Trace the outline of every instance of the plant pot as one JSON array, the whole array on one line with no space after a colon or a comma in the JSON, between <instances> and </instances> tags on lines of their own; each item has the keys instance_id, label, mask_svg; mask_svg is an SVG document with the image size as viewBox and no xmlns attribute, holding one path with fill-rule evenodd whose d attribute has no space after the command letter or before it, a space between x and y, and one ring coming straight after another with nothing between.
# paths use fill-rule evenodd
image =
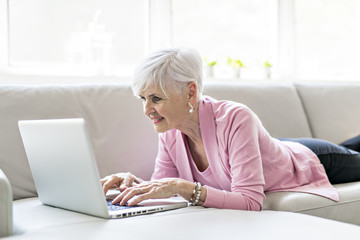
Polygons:
<instances>
[{"instance_id":1,"label":"plant pot","mask_svg":"<svg viewBox=\"0 0 360 240\"><path fill-rule=\"evenodd\" d=\"M264 72L265 70L265 77L268 79L272 78L271 77L271 67L265 67Z\"/></svg>"},{"instance_id":2,"label":"plant pot","mask_svg":"<svg viewBox=\"0 0 360 240\"><path fill-rule=\"evenodd\" d=\"M233 68L233 77L236 78L240 78L241 76L241 68Z\"/></svg>"},{"instance_id":3,"label":"plant pot","mask_svg":"<svg viewBox=\"0 0 360 240\"><path fill-rule=\"evenodd\" d=\"M205 75L208 77L214 77L214 66L210 66L208 64L205 68Z\"/></svg>"}]
</instances>

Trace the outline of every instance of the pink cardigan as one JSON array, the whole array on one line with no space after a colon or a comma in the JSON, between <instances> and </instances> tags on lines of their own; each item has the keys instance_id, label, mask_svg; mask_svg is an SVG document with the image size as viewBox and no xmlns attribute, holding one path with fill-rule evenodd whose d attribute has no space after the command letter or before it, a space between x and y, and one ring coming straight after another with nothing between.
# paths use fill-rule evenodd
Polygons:
<instances>
[{"instance_id":1,"label":"pink cardigan","mask_svg":"<svg viewBox=\"0 0 360 240\"><path fill-rule=\"evenodd\" d=\"M209 207L248 210L261 210L266 192L287 191L295 191L316 194L336 201L340 200L338 194L333 186L329 182L324 169L316 155L309 149L298 143L280 141L271 137L255 114L245 105L229 101L218 101L209 97L204 97L199 104L199 119L203 142L210 168L213 174L208 181L215 181L217 186L222 187L220 189L207 185L207 196L204 206ZM184 135L178 130L173 129L159 135L159 148L154 171L152 178L157 179L168 177L178 177L190 181L195 181L191 169L187 152Z\"/></svg>"}]
</instances>

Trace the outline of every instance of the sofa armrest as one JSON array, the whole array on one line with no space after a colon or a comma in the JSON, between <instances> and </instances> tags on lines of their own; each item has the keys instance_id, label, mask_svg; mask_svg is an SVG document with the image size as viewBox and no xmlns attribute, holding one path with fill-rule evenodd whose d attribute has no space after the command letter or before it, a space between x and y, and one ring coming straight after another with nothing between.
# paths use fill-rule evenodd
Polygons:
<instances>
[{"instance_id":1,"label":"sofa armrest","mask_svg":"<svg viewBox=\"0 0 360 240\"><path fill-rule=\"evenodd\" d=\"M11 186L8 179L2 170L0 168L0 237L3 237L12 235L13 222L12 219L12 191Z\"/></svg>"}]
</instances>

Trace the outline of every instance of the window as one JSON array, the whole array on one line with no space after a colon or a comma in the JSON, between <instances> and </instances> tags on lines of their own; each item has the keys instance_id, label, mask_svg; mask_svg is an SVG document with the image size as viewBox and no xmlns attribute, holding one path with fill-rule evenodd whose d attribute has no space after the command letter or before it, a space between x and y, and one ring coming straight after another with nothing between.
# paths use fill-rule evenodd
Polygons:
<instances>
[{"instance_id":1,"label":"window","mask_svg":"<svg viewBox=\"0 0 360 240\"><path fill-rule=\"evenodd\" d=\"M348 79L354 77L359 76L360 38L360 17L359 13L360 7L360 2L356 0L339 1L337 0L295 0L295 63L295 75L300 77L315 78L341 78Z\"/></svg>"},{"instance_id":2,"label":"window","mask_svg":"<svg viewBox=\"0 0 360 240\"><path fill-rule=\"evenodd\" d=\"M142 0L123 1L113 0L92 1L86 0L9 0L8 4L9 38L8 55L9 65L16 67L31 67L40 71L45 68L52 70L57 69L71 73L86 74L115 75L117 69L123 70L127 67L135 65L139 59L143 57L148 49L147 27L146 23L148 16L148 0Z\"/></svg>"},{"instance_id":3,"label":"window","mask_svg":"<svg viewBox=\"0 0 360 240\"><path fill-rule=\"evenodd\" d=\"M219 77L232 77L231 69L227 64L228 57L235 59L239 59L245 67L242 71L242 78L264 78L263 66L266 60L276 66L277 56L277 0L235 0L174 0L172 5L173 19L173 42L175 46L191 46L197 49L210 61L218 61L215 69L219 70L214 74Z\"/></svg>"},{"instance_id":4,"label":"window","mask_svg":"<svg viewBox=\"0 0 360 240\"><path fill-rule=\"evenodd\" d=\"M347 0L346 4L338 0L171 0L99 0L0 0L0 72L15 74L98 76L131 76L136 65L149 51L170 46L186 46L198 49L207 63L216 61L214 76L217 79L233 79L233 68L229 66L228 59L239 59L245 67L241 69L241 79L263 79L267 77L284 80L358 80L360 59L360 2L356 0Z\"/></svg>"}]
</instances>

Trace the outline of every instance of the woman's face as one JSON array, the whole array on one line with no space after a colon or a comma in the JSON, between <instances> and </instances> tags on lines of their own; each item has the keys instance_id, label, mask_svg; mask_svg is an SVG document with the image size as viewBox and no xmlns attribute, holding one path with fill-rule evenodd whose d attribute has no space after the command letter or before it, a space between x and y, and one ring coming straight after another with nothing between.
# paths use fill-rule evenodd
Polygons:
<instances>
[{"instance_id":1,"label":"woman's face","mask_svg":"<svg viewBox=\"0 0 360 240\"><path fill-rule=\"evenodd\" d=\"M189 111L187 94L180 94L174 91L166 90L167 96L162 92L160 88L154 87L148 87L148 88L140 92L139 96L143 100L143 104L144 114L153 122L155 130L160 133L175 128L179 130L190 116Z\"/></svg>"}]
</instances>

